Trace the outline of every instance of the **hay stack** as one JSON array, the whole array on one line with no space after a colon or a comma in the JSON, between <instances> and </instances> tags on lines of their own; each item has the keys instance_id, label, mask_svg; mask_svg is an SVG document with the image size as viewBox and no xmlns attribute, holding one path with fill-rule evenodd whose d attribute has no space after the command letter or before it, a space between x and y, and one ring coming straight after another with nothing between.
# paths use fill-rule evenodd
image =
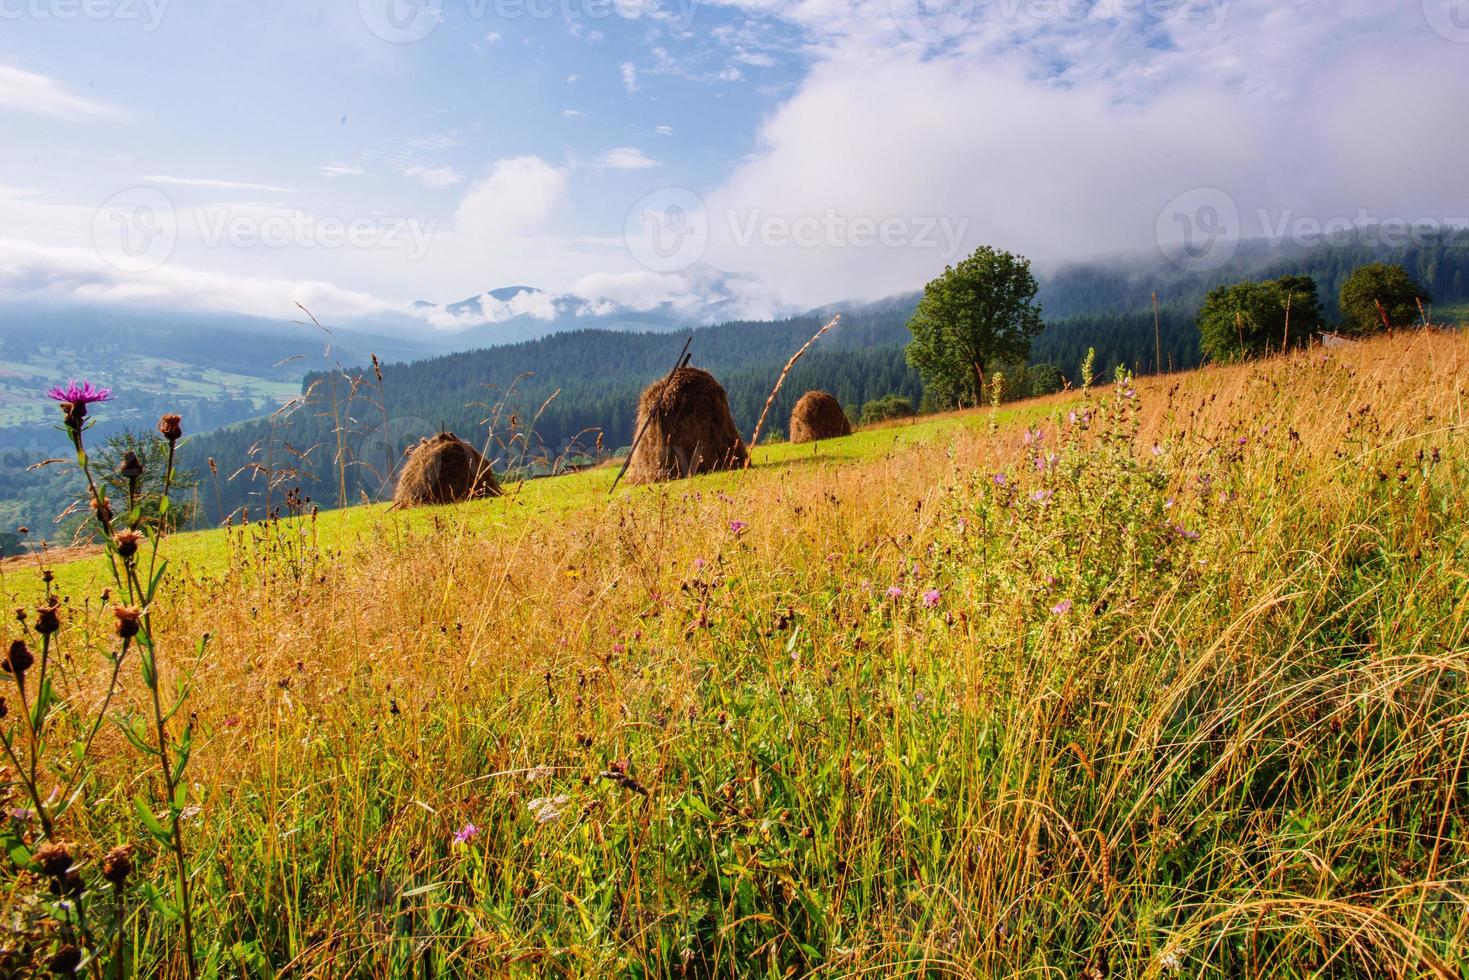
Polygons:
<instances>
[{"instance_id":1,"label":"hay stack","mask_svg":"<svg viewBox=\"0 0 1469 980\"><path fill-rule=\"evenodd\" d=\"M819 390L813 390L802 396L795 406L790 420L789 435L791 443L803 443L850 435L852 431L850 422L838 400L832 394Z\"/></svg>"},{"instance_id":2,"label":"hay stack","mask_svg":"<svg viewBox=\"0 0 1469 980\"><path fill-rule=\"evenodd\" d=\"M450 503L473 499L500 495L502 491L487 460L470 445L449 432L443 432L431 439L422 439L418 445L410 448L394 493L394 504L402 508Z\"/></svg>"},{"instance_id":3,"label":"hay stack","mask_svg":"<svg viewBox=\"0 0 1469 980\"><path fill-rule=\"evenodd\" d=\"M718 470L737 468L746 464L747 450L733 420L725 391L711 374L701 369L682 366L668 378L650 385L641 395L635 431L643 431L642 439L637 445L627 471L627 481L634 484L658 482Z\"/></svg>"}]
</instances>

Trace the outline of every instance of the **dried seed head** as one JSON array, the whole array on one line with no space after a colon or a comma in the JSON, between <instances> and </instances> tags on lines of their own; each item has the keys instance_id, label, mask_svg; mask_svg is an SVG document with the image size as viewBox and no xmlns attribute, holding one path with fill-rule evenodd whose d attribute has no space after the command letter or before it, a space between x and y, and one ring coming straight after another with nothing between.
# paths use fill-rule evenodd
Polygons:
<instances>
[{"instance_id":1,"label":"dried seed head","mask_svg":"<svg viewBox=\"0 0 1469 980\"><path fill-rule=\"evenodd\" d=\"M132 638L138 634L140 627L141 610L137 607L116 605L113 610L117 620L116 631L119 637L126 639Z\"/></svg>"},{"instance_id":2,"label":"dried seed head","mask_svg":"<svg viewBox=\"0 0 1469 980\"><path fill-rule=\"evenodd\" d=\"M118 470L120 475L130 480L139 478L143 475L144 469L143 464L135 452L130 450L125 452Z\"/></svg>"},{"instance_id":3,"label":"dried seed head","mask_svg":"<svg viewBox=\"0 0 1469 980\"><path fill-rule=\"evenodd\" d=\"M132 871L132 856L134 848L129 844L125 844L112 848L102 859L102 874L105 879L116 886L122 886Z\"/></svg>"},{"instance_id":4,"label":"dried seed head","mask_svg":"<svg viewBox=\"0 0 1469 980\"><path fill-rule=\"evenodd\" d=\"M73 857L70 843L58 841L44 844L33 853L32 858L35 864L39 865L43 873L52 878L60 878L66 875L73 865Z\"/></svg>"},{"instance_id":5,"label":"dried seed head","mask_svg":"<svg viewBox=\"0 0 1469 980\"><path fill-rule=\"evenodd\" d=\"M164 414L158 424L158 430L164 439L172 443L182 437L181 416L177 414Z\"/></svg>"},{"instance_id":6,"label":"dried seed head","mask_svg":"<svg viewBox=\"0 0 1469 980\"><path fill-rule=\"evenodd\" d=\"M38 633L44 636L53 634L60 630L59 613L59 604L54 597L48 597L50 603L37 608L37 616L35 628Z\"/></svg>"},{"instance_id":7,"label":"dried seed head","mask_svg":"<svg viewBox=\"0 0 1469 980\"><path fill-rule=\"evenodd\" d=\"M0 663L0 669L19 677L23 675L34 663L34 657L23 640L14 640L11 645L9 651Z\"/></svg>"},{"instance_id":8,"label":"dried seed head","mask_svg":"<svg viewBox=\"0 0 1469 980\"><path fill-rule=\"evenodd\" d=\"M98 498L92 501L92 506L99 522L105 525L111 522L113 515L108 498L104 494Z\"/></svg>"},{"instance_id":9,"label":"dried seed head","mask_svg":"<svg viewBox=\"0 0 1469 980\"><path fill-rule=\"evenodd\" d=\"M142 535L135 530L123 530L114 535L114 541L118 555L124 559L133 557L137 552Z\"/></svg>"}]
</instances>

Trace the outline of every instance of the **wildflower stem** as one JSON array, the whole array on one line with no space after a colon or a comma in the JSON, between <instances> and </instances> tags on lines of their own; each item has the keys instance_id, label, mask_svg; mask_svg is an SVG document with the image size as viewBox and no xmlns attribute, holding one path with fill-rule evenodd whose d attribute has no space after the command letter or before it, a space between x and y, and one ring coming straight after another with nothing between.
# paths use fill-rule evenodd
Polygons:
<instances>
[{"instance_id":1,"label":"wildflower stem","mask_svg":"<svg viewBox=\"0 0 1469 980\"><path fill-rule=\"evenodd\" d=\"M36 814L42 825L43 831L47 839L52 838L52 825L39 796L34 780L25 778L24 774L25 769L15 754L9 738L0 738L0 743L4 748L6 756L19 774L31 799Z\"/></svg>"}]
</instances>

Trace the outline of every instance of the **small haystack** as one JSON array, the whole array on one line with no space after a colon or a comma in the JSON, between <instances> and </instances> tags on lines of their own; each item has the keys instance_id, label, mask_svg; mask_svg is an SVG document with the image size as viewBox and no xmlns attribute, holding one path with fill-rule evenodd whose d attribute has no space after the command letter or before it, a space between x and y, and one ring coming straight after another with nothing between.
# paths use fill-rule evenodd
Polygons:
<instances>
[{"instance_id":1,"label":"small haystack","mask_svg":"<svg viewBox=\"0 0 1469 980\"><path fill-rule=\"evenodd\" d=\"M443 432L431 439L422 439L417 446L410 447L407 459L403 465L394 495L394 504L401 508L451 503L500 495L502 491L487 460L471 445L449 432Z\"/></svg>"},{"instance_id":2,"label":"small haystack","mask_svg":"<svg viewBox=\"0 0 1469 980\"><path fill-rule=\"evenodd\" d=\"M789 435L791 443L804 443L850 435L852 431L851 425L839 401L830 393L820 390L813 390L802 396L793 409L790 422Z\"/></svg>"},{"instance_id":3,"label":"small haystack","mask_svg":"<svg viewBox=\"0 0 1469 980\"><path fill-rule=\"evenodd\" d=\"M747 450L733 420L725 391L712 375L701 369L681 366L668 378L650 385L640 397L636 430L642 432L627 471L627 481L634 484L658 482L718 470L738 468L746 464Z\"/></svg>"}]
</instances>

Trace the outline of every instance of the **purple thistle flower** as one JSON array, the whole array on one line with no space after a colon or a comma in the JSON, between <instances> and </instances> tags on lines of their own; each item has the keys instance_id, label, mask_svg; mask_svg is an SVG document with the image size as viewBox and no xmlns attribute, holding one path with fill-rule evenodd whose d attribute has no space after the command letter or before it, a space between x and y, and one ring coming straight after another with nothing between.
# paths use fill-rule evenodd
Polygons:
<instances>
[{"instance_id":1,"label":"purple thistle flower","mask_svg":"<svg viewBox=\"0 0 1469 980\"><path fill-rule=\"evenodd\" d=\"M1051 612L1055 615L1060 616L1065 615L1071 611L1073 607L1073 602L1069 599L1064 599L1051 608Z\"/></svg>"},{"instance_id":2,"label":"purple thistle flower","mask_svg":"<svg viewBox=\"0 0 1469 980\"><path fill-rule=\"evenodd\" d=\"M72 379L67 386L54 386L46 391L47 397L60 403L76 405L86 405L110 400L112 396L112 388L95 387L90 381Z\"/></svg>"},{"instance_id":3,"label":"purple thistle flower","mask_svg":"<svg viewBox=\"0 0 1469 980\"><path fill-rule=\"evenodd\" d=\"M480 831L472 822L467 822L463 827L454 833L453 838L453 843L457 845L467 844L473 837L477 836Z\"/></svg>"},{"instance_id":4,"label":"purple thistle flower","mask_svg":"<svg viewBox=\"0 0 1469 980\"><path fill-rule=\"evenodd\" d=\"M1042 504L1050 500L1054 493L1049 490L1042 489L1034 491L1029 498L1035 503Z\"/></svg>"},{"instance_id":5,"label":"purple thistle flower","mask_svg":"<svg viewBox=\"0 0 1469 980\"><path fill-rule=\"evenodd\" d=\"M705 559L701 557L694 559L693 566L696 571L702 571L707 564Z\"/></svg>"},{"instance_id":6,"label":"purple thistle flower","mask_svg":"<svg viewBox=\"0 0 1469 980\"><path fill-rule=\"evenodd\" d=\"M925 607L929 608L933 608L937 606L941 598L941 592L937 589L930 589L923 592L922 596Z\"/></svg>"},{"instance_id":7,"label":"purple thistle flower","mask_svg":"<svg viewBox=\"0 0 1469 980\"><path fill-rule=\"evenodd\" d=\"M999 487L1005 487L1008 481L1006 476L1003 472L995 473L993 480L995 485Z\"/></svg>"},{"instance_id":8,"label":"purple thistle flower","mask_svg":"<svg viewBox=\"0 0 1469 980\"><path fill-rule=\"evenodd\" d=\"M745 521L735 520L730 523L730 529L734 534L738 535L742 533L747 529L748 525Z\"/></svg>"},{"instance_id":9,"label":"purple thistle flower","mask_svg":"<svg viewBox=\"0 0 1469 980\"><path fill-rule=\"evenodd\" d=\"M901 586L893 585L887 589L886 594L889 599L899 599L904 595Z\"/></svg>"}]
</instances>

